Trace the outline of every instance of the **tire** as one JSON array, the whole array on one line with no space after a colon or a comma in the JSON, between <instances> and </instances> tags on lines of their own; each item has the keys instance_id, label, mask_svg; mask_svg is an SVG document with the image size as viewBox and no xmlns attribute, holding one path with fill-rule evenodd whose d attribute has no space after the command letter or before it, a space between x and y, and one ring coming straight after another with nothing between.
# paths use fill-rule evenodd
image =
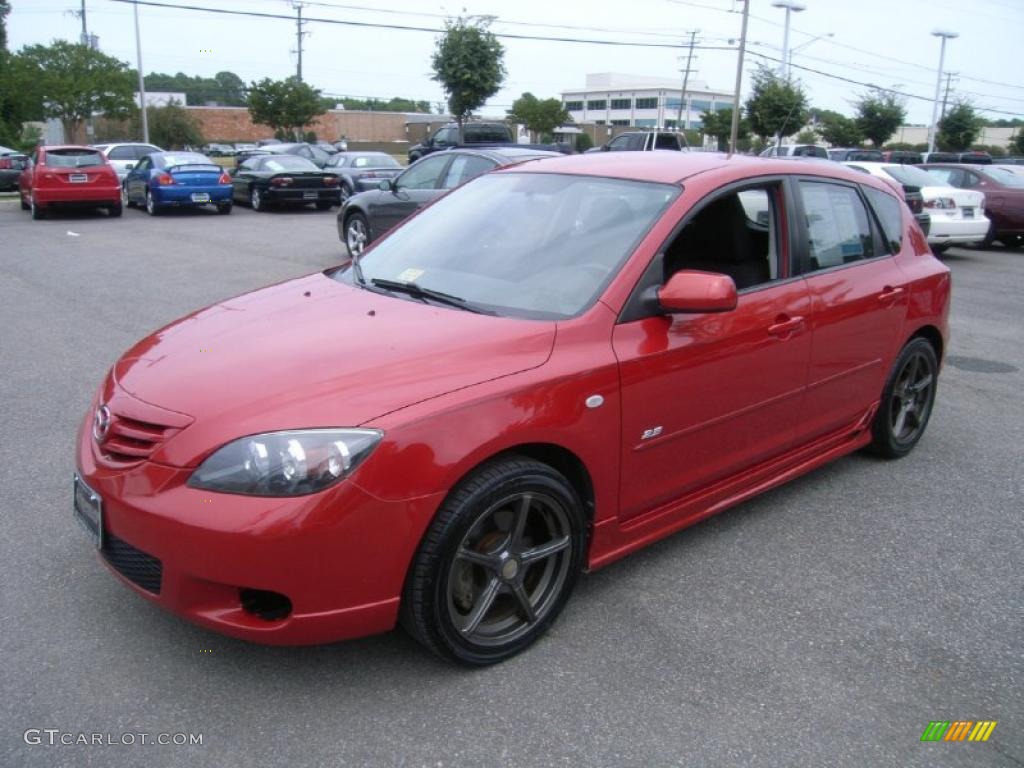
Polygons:
<instances>
[{"instance_id":1,"label":"tire","mask_svg":"<svg viewBox=\"0 0 1024 768\"><path fill-rule=\"evenodd\" d=\"M931 246L932 254L939 255L946 252L951 247L951 244L938 244Z\"/></svg>"},{"instance_id":2,"label":"tire","mask_svg":"<svg viewBox=\"0 0 1024 768\"><path fill-rule=\"evenodd\" d=\"M481 666L500 662L526 649L546 631L567 602L584 562L586 531L581 501L565 477L548 465L522 457L513 456L487 463L462 482L443 504L424 537L407 576L402 598L401 623L416 640L441 657L470 666Z\"/></svg>"},{"instance_id":3,"label":"tire","mask_svg":"<svg viewBox=\"0 0 1024 768\"><path fill-rule=\"evenodd\" d=\"M225 215L231 214L233 207L233 202L228 202L226 203L218 204L217 209L218 214Z\"/></svg>"},{"instance_id":4,"label":"tire","mask_svg":"<svg viewBox=\"0 0 1024 768\"><path fill-rule=\"evenodd\" d=\"M1004 245L1008 248L1019 248L1024 247L1024 235L1014 235L1004 238Z\"/></svg>"},{"instance_id":5,"label":"tire","mask_svg":"<svg viewBox=\"0 0 1024 768\"><path fill-rule=\"evenodd\" d=\"M350 256L360 256L371 241L369 227L365 215L359 212L353 212L345 221L344 230L346 248Z\"/></svg>"},{"instance_id":6,"label":"tire","mask_svg":"<svg viewBox=\"0 0 1024 768\"><path fill-rule=\"evenodd\" d=\"M984 239L979 243L979 247L987 248L991 247L993 243L997 238L995 228L995 223L990 221L989 229Z\"/></svg>"},{"instance_id":7,"label":"tire","mask_svg":"<svg viewBox=\"0 0 1024 768\"><path fill-rule=\"evenodd\" d=\"M27 211L30 210L30 205L26 201L23 195L19 194L19 199L21 210Z\"/></svg>"},{"instance_id":8,"label":"tire","mask_svg":"<svg viewBox=\"0 0 1024 768\"><path fill-rule=\"evenodd\" d=\"M114 218L122 216L123 209L123 205L120 203L114 205L108 206L107 209L109 216Z\"/></svg>"},{"instance_id":9,"label":"tire","mask_svg":"<svg viewBox=\"0 0 1024 768\"><path fill-rule=\"evenodd\" d=\"M40 220L45 218L45 210L42 206L37 206L33 197L29 204L32 220Z\"/></svg>"},{"instance_id":10,"label":"tire","mask_svg":"<svg viewBox=\"0 0 1024 768\"><path fill-rule=\"evenodd\" d=\"M250 187L249 196L250 207L255 211L264 211L267 209L267 205L263 198L262 194L258 188L254 185Z\"/></svg>"},{"instance_id":11,"label":"tire","mask_svg":"<svg viewBox=\"0 0 1024 768\"><path fill-rule=\"evenodd\" d=\"M330 210L334 204L330 201L317 201L315 205L317 209L321 211Z\"/></svg>"},{"instance_id":12,"label":"tire","mask_svg":"<svg viewBox=\"0 0 1024 768\"><path fill-rule=\"evenodd\" d=\"M343 182L341 186L341 203L343 203L350 197L355 193L351 186L347 183Z\"/></svg>"},{"instance_id":13,"label":"tire","mask_svg":"<svg viewBox=\"0 0 1024 768\"><path fill-rule=\"evenodd\" d=\"M145 202L145 207L148 214L152 216L158 216L161 212L160 206L158 205L153 197L151 190L147 187L146 191Z\"/></svg>"},{"instance_id":14,"label":"tire","mask_svg":"<svg viewBox=\"0 0 1024 768\"><path fill-rule=\"evenodd\" d=\"M934 405L938 375L938 362L935 350L930 342L920 337L915 337L904 346L897 358L883 390L880 406L872 425L872 441L869 447L874 454L889 459L901 458L911 452L924 433Z\"/></svg>"},{"instance_id":15,"label":"tire","mask_svg":"<svg viewBox=\"0 0 1024 768\"><path fill-rule=\"evenodd\" d=\"M128 192L126 184L122 184L122 207L134 207L135 204L131 201Z\"/></svg>"}]
</instances>

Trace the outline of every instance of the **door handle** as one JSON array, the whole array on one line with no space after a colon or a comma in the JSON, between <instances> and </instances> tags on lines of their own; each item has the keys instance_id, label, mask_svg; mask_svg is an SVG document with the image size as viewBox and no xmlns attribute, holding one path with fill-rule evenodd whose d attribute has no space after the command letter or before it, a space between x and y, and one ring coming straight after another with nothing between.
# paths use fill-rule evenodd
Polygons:
<instances>
[{"instance_id":1,"label":"door handle","mask_svg":"<svg viewBox=\"0 0 1024 768\"><path fill-rule=\"evenodd\" d=\"M895 302L897 300L904 294L905 290L904 288L900 287L885 286L882 291L878 296L879 301L887 303Z\"/></svg>"},{"instance_id":2,"label":"door handle","mask_svg":"<svg viewBox=\"0 0 1024 768\"><path fill-rule=\"evenodd\" d=\"M782 337L788 336L796 332L802 328L804 324L804 318L801 316L790 318L784 315L780 315L776 320L776 322L768 327L769 334Z\"/></svg>"}]
</instances>

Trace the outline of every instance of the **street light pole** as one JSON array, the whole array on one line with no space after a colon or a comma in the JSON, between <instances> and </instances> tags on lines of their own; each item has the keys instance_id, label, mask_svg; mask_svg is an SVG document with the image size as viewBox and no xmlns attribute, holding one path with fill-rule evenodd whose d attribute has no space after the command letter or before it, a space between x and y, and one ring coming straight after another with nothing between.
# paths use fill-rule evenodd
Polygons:
<instances>
[{"instance_id":1,"label":"street light pole","mask_svg":"<svg viewBox=\"0 0 1024 768\"><path fill-rule=\"evenodd\" d=\"M141 41L138 10L138 4L136 1L133 5L136 43L140 108L143 133L143 142L149 144L149 137L148 120L146 102L146 97L141 49Z\"/></svg>"},{"instance_id":2,"label":"street light pole","mask_svg":"<svg viewBox=\"0 0 1024 768\"><path fill-rule=\"evenodd\" d=\"M958 37L958 33L953 31L937 29L932 31L932 35L941 38L940 55L933 104L933 109L931 121L929 126L928 141L928 153L934 152L937 128L938 112L943 73L945 48L947 39L952 39Z\"/></svg>"},{"instance_id":3,"label":"street light pole","mask_svg":"<svg viewBox=\"0 0 1024 768\"><path fill-rule=\"evenodd\" d=\"M791 13L800 12L806 9L806 6L794 0L773 0L772 5L774 7L784 8L786 12L784 27L783 47L780 65L780 74L783 78L788 79L789 75L788 63L789 59L789 41Z\"/></svg>"},{"instance_id":4,"label":"street light pole","mask_svg":"<svg viewBox=\"0 0 1024 768\"><path fill-rule=\"evenodd\" d=\"M740 42L737 65L729 147L729 154L735 154L738 135L740 104L740 97L744 56L746 43L749 9L749 0L744 0Z\"/></svg>"}]
</instances>

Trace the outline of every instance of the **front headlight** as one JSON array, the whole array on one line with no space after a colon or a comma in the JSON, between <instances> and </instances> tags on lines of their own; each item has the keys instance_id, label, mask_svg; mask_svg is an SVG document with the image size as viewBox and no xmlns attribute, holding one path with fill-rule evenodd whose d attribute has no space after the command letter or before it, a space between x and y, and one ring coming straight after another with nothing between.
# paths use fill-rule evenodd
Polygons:
<instances>
[{"instance_id":1,"label":"front headlight","mask_svg":"<svg viewBox=\"0 0 1024 768\"><path fill-rule=\"evenodd\" d=\"M293 496L314 493L326 488L352 472L372 451L384 435L380 430L351 428L296 430L259 434L239 439L225 445L210 456L194 471L188 481L190 487L223 492L262 496Z\"/></svg>"}]
</instances>

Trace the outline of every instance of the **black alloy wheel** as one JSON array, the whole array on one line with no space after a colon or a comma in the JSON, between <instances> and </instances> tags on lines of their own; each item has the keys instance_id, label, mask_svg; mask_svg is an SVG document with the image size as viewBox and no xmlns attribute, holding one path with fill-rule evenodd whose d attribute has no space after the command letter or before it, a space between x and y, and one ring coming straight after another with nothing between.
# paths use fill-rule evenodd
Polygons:
<instances>
[{"instance_id":1,"label":"black alloy wheel","mask_svg":"<svg viewBox=\"0 0 1024 768\"><path fill-rule=\"evenodd\" d=\"M936 394L938 371L938 360L932 344L924 338L916 337L909 342L899 354L884 389L880 405L872 427L873 440L870 447L873 452L886 458L900 458L911 451L923 435L932 411Z\"/></svg>"},{"instance_id":2,"label":"black alloy wheel","mask_svg":"<svg viewBox=\"0 0 1024 768\"><path fill-rule=\"evenodd\" d=\"M402 603L402 624L417 640L440 656L474 667L496 663L523 651L545 632L566 603L582 567L585 547L585 529L582 505L574 489L561 474L548 465L521 457L510 457L485 465L462 483L444 503L425 536L408 575Z\"/></svg>"}]
</instances>

